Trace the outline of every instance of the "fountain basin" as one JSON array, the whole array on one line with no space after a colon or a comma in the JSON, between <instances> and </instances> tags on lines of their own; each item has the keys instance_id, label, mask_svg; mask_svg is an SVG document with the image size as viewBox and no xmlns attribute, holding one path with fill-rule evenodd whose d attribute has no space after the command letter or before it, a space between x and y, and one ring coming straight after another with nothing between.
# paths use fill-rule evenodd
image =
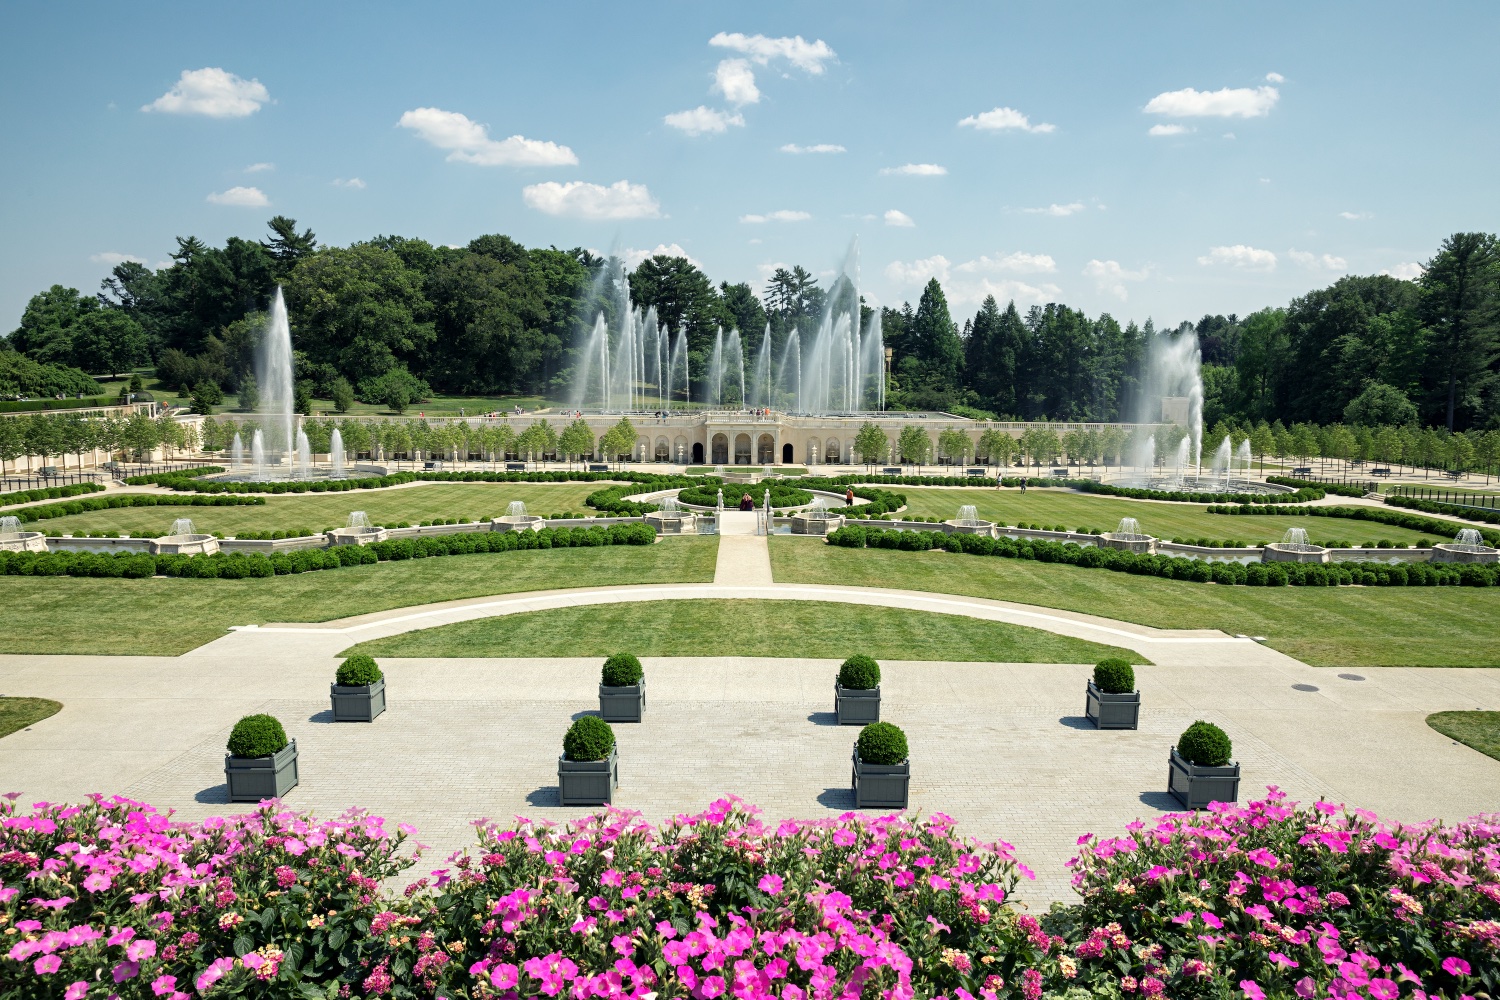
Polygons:
<instances>
[{"instance_id":1,"label":"fountain basin","mask_svg":"<svg viewBox=\"0 0 1500 1000\"><path fill-rule=\"evenodd\" d=\"M365 545L384 541L390 536L387 528L376 526L357 526L332 529L326 533L330 545Z\"/></svg>"},{"instance_id":2,"label":"fountain basin","mask_svg":"<svg viewBox=\"0 0 1500 1000\"><path fill-rule=\"evenodd\" d=\"M684 511L668 511L660 510L646 513L643 518L644 522L652 526L659 535L695 534L697 530L696 524L697 514Z\"/></svg>"},{"instance_id":3,"label":"fountain basin","mask_svg":"<svg viewBox=\"0 0 1500 1000\"><path fill-rule=\"evenodd\" d=\"M540 529L544 520L541 516L525 514L508 514L491 519L492 529L499 531L535 531Z\"/></svg>"},{"instance_id":4,"label":"fountain basin","mask_svg":"<svg viewBox=\"0 0 1500 1000\"><path fill-rule=\"evenodd\" d=\"M804 510L792 514L789 519L792 533L804 535L826 535L842 527L845 521L845 516L841 514L817 510Z\"/></svg>"},{"instance_id":5,"label":"fountain basin","mask_svg":"<svg viewBox=\"0 0 1500 1000\"><path fill-rule=\"evenodd\" d=\"M1329 550L1325 547L1309 544L1278 542L1271 542L1262 547L1262 562L1321 563L1329 563Z\"/></svg>"},{"instance_id":6,"label":"fountain basin","mask_svg":"<svg viewBox=\"0 0 1500 1000\"><path fill-rule=\"evenodd\" d=\"M218 539L210 534L193 533L164 536L149 540L149 551L154 555L209 555L217 553L220 548Z\"/></svg>"},{"instance_id":7,"label":"fountain basin","mask_svg":"<svg viewBox=\"0 0 1500 1000\"><path fill-rule=\"evenodd\" d=\"M1155 554L1157 547L1158 539L1152 536L1106 532L1098 536L1100 546L1143 554Z\"/></svg>"},{"instance_id":8,"label":"fountain basin","mask_svg":"<svg viewBox=\"0 0 1500 1000\"><path fill-rule=\"evenodd\" d=\"M0 551L21 551L44 552L48 551L46 536L42 532L24 531L0 533Z\"/></svg>"},{"instance_id":9,"label":"fountain basin","mask_svg":"<svg viewBox=\"0 0 1500 1000\"><path fill-rule=\"evenodd\" d=\"M1438 543L1433 546L1430 562L1439 563L1470 564L1500 562L1500 549L1484 545L1459 544L1460 543Z\"/></svg>"},{"instance_id":10,"label":"fountain basin","mask_svg":"<svg viewBox=\"0 0 1500 1000\"><path fill-rule=\"evenodd\" d=\"M949 528L949 533L956 534L973 534L993 537L997 536L995 523L984 520L974 519L955 519L941 522Z\"/></svg>"}]
</instances>

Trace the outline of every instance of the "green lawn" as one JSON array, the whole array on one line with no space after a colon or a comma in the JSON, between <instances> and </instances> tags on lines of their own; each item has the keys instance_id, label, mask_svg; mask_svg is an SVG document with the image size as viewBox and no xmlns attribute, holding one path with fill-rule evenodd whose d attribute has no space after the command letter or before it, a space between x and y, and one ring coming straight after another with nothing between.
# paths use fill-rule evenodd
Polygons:
<instances>
[{"instance_id":1,"label":"green lawn","mask_svg":"<svg viewBox=\"0 0 1500 1000\"><path fill-rule=\"evenodd\" d=\"M61 703L48 699L24 697L0 697L0 739L24 729L59 712L63 707Z\"/></svg>"},{"instance_id":2,"label":"green lawn","mask_svg":"<svg viewBox=\"0 0 1500 1000\"><path fill-rule=\"evenodd\" d=\"M1493 625L1500 617L1500 588L1419 587L1256 588L1202 584L1015 559L934 552L914 553L892 550L846 549L814 541L777 537L770 544L773 573L778 583L815 583L875 587L969 595L1094 614L1161 628L1217 628L1231 634L1266 636L1270 646L1317 666L1500 666L1500 634Z\"/></svg>"},{"instance_id":3,"label":"green lawn","mask_svg":"<svg viewBox=\"0 0 1500 1000\"><path fill-rule=\"evenodd\" d=\"M1053 489L1031 489L1023 496L1018 489L971 488L945 489L898 486L889 488L908 496L908 514L952 520L961 504L975 504L981 518L1007 524L1038 523L1049 527L1061 524L1071 530L1084 527L1113 531L1122 517L1136 517L1144 532L1161 538L1235 540L1253 544L1280 540L1288 527L1304 527L1315 542L1339 540L1368 545L1383 539L1411 543L1434 536L1374 522L1289 515L1218 515L1206 513L1206 505L1146 502Z\"/></svg>"},{"instance_id":4,"label":"green lawn","mask_svg":"<svg viewBox=\"0 0 1500 1000\"><path fill-rule=\"evenodd\" d=\"M8 611L0 620L0 652L148 655L177 655L223 635L229 625L282 621L310 622L446 600L569 587L712 581L717 557L717 538L673 538L654 545L531 550L431 558L251 580L127 579L0 577L0 602Z\"/></svg>"},{"instance_id":5,"label":"green lawn","mask_svg":"<svg viewBox=\"0 0 1500 1000\"><path fill-rule=\"evenodd\" d=\"M483 619L416 631L362 643L345 652L385 657L606 656L625 646L640 656L732 656L844 658L859 651L880 659L1006 662L1089 663L1114 655L1142 663L1141 657L1129 651L1015 625L940 614L807 601L698 599L572 608Z\"/></svg>"},{"instance_id":6,"label":"green lawn","mask_svg":"<svg viewBox=\"0 0 1500 1000\"><path fill-rule=\"evenodd\" d=\"M1430 714L1425 721L1435 730L1492 758L1500 761L1500 711L1449 711Z\"/></svg>"},{"instance_id":7,"label":"green lawn","mask_svg":"<svg viewBox=\"0 0 1500 1000\"><path fill-rule=\"evenodd\" d=\"M232 535L239 531L302 528L318 531L346 524L350 511L364 510L374 523L418 522L439 518L483 519L505 514L509 501L525 501L529 513L546 515L572 511L579 516L600 513L584 505L586 496L608 485L594 482L566 482L562 483L438 483L372 491L267 495L265 506L201 507L197 508L157 507L120 508L51 519L36 524L42 529L67 533L114 530L135 536L164 534L177 516L191 517L197 530Z\"/></svg>"}]
</instances>

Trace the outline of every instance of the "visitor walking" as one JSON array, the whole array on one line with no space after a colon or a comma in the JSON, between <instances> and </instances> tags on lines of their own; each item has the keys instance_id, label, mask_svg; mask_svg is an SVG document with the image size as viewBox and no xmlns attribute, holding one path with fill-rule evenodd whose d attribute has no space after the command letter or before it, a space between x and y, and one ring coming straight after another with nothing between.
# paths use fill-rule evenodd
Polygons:
<instances>
[{"instance_id":1,"label":"visitor walking","mask_svg":"<svg viewBox=\"0 0 1500 1000\"><path fill-rule=\"evenodd\" d=\"M854 494L851 486L847 488L845 496L846 506L851 507L854 505Z\"/></svg>"},{"instance_id":2,"label":"visitor walking","mask_svg":"<svg viewBox=\"0 0 1500 1000\"><path fill-rule=\"evenodd\" d=\"M744 493L739 506L740 511L751 512L754 510L754 503L749 493Z\"/></svg>"},{"instance_id":3,"label":"visitor walking","mask_svg":"<svg viewBox=\"0 0 1500 1000\"><path fill-rule=\"evenodd\" d=\"M1028 478L1024 476L1021 478L1020 487L1021 492L1023 495L1026 493L1028 482Z\"/></svg>"}]
</instances>

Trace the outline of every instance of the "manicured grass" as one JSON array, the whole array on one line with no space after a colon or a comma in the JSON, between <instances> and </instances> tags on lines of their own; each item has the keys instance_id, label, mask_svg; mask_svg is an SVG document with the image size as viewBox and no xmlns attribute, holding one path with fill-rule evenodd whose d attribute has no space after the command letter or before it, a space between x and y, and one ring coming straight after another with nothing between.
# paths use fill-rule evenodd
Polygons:
<instances>
[{"instance_id":1,"label":"manicured grass","mask_svg":"<svg viewBox=\"0 0 1500 1000\"><path fill-rule=\"evenodd\" d=\"M1218 628L1230 634L1265 636L1272 647L1316 666L1500 666L1500 635L1493 626L1500 617L1500 588L1422 587L1257 588L1193 583L1032 561L960 554L840 548L815 541L777 537L770 542L771 560L776 582L837 584L970 595L1088 613L1161 628Z\"/></svg>"},{"instance_id":2,"label":"manicured grass","mask_svg":"<svg viewBox=\"0 0 1500 1000\"><path fill-rule=\"evenodd\" d=\"M509 501L525 501L529 513L545 515L572 511L578 516L600 513L585 505L586 496L610 484L593 482L567 482L559 483L436 483L369 491L268 495L264 506L200 507L189 509L174 507L137 507L98 511L37 522L34 527L66 533L113 530L137 536L163 535L179 515L192 518L196 531L232 534L243 531L301 528L318 531L346 524L350 511L364 510L374 524L414 523L439 518L481 519L505 514Z\"/></svg>"},{"instance_id":3,"label":"manicured grass","mask_svg":"<svg viewBox=\"0 0 1500 1000\"><path fill-rule=\"evenodd\" d=\"M1005 662L1090 663L1115 655L1140 663L1143 659L1129 651L1019 626L951 615L810 601L693 599L571 608L482 619L401 634L360 644L341 654L363 653L381 657L606 656L625 646L640 656L734 656L843 658L858 650L879 659Z\"/></svg>"},{"instance_id":4,"label":"manicured grass","mask_svg":"<svg viewBox=\"0 0 1500 1000\"><path fill-rule=\"evenodd\" d=\"M1500 760L1500 711L1449 711L1430 714L1426 720L1427 724L1438 732L1470 747L1496 760Z\"/></svg>"},{"instance_id":5,"label":"manicured grass","mask_svg":"<svg viewBox=\"0 0 1500 1000\"><path fill-rule=\"evenodd\" d=\"M508 593L589 586L712 581L717 557L716 537L673 538L651 546L620 546L535 550L453 556L394 562L262 579L229 580L0 577L0 602L8 611L0 620L0 652L148 655L177 655L223 635L229 625L275 622L312 622L426 603Z\"/></svg>"},{"instance_id":6,"label":"manicured grass","mask_svg":"<svg viewBox=\"0 0 1500 1000\"><path fill-rule=\"evenodd\" d=\"M1255 544L1281 540L1288 527L1304 527L1315 542L1338 540L1370 545L1382 539L1411 544L1421 539L1440 540L1431 535L1374 522L1289 515L1219 515L1206 513L1206 505L1147 502L1054 489L1031 489L1023 496L1017 488L953 488L889 487L908 496L908 514L953 519L960 505L975 504L981 518L1007 524L1036 523L1050 527L1060 524L1071 530L1084 526L1112 532L1122 517L1136 517L1143 531L1160 538L1234 540ZM1463 525L1454 524L1454 533Z\"/></svg>"},{"instance_id":7,"label":"manicured grass","mask_svg":"<svg viewBox=\"0 0 1500 1000\"><path fill-rule=\"evenodd\" d=\"M0 697L0 738L22 730L35 723L58 713L63 707L60 702L47 699L24 697Z\"/></svg>"}]
</instances>

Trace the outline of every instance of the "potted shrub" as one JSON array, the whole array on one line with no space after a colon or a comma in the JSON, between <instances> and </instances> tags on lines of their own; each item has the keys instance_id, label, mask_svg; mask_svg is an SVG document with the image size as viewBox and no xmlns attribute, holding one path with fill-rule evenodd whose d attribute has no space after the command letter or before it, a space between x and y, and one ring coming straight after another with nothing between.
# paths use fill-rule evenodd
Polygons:
<instances>
[{"instance_id":1,"label":"potted shrub","mask_svg":"<svg viewBox=\"0 0 1500 1000\"><path fill-rule=\"evenodd\" d=\"M906 809L908 805L910 772L907 740L903 731L891 723L876 722L863 727L854 746L852 781L856 808Z\"/></svg>"},{"instance_id":2,"label":"potted shrub","mask_svg":"<svg viewBox=\"0 0 1500 1000\"><path fill-rule=\"evenodd\" d=\"M594 715L579 717L566 732L563 743L564 752L558 759L558 779L560 804L564 806L609 804L618 785L618 755L615 737L610 724Z\"/></svg>"},{"instance_id":3,"label":"potted shrub","mask_svg":"<svg viewBox=\"0 0 1500 1000\"><path fill-rule=\"evenodd\" d=\"M646 698L643 668L637 657L628 653L618 653L608 657L603 666L599 689L600 715L605 722L642 722Z\"/></svg>"},{"instance_id":4,"label":"potted shrub","mask_svg":"<svg viewBox=\"0 0 1500 1000\"><path fill-rule=\"evenodd\" d=\"M386 710L385 682L381 671L373 658L362 654L347 657L338 668L335 681L330 687L333 716L334 722L343 721L372 722Z\"/></svg>"},{"instance_id":5,"label":"potted shrub","mask_svg":"<svg viewBox=\"0 0 1500 1000\"><path fill-rule=\"evenodd\" d=\"M1086 692L1086 716L1099 729L1137 729L1140 709L1140 693L1136 690L1133 666L1121 658L1108 658L1095 665L1093 677L1088 682Z\"/></svg>"},{"instance_id":6,"label":"potted shrub","mask_svg":"<svg viewBox=\"0 0 1500 1000\"><path fill-rule=\"evenodd\" d=\"M1183 734L1169 755L1169 791L1185 807L1191 809L1205 808L1212 802L1237 802L1241 765L1231 760L1232 746L1230 739L1220 727L1200 720L1193 723Z\"/></svg>"},{"instance_id":7,"label":"potted shrub","mask_svg":"<svg viewBox=\"0 0 1500 1000\"><path fill-rule=\"evenodd\" d=\"M880 667L874 659L861 653L848 658L841 666L835 685L835 709L838 725L865 725L880 721Z\"/></svg>"},{"instance_id":8,"label":"potted shrub","mask_svg":"<svg viewBox=\"0 0 1500 1000\"><path fill-rule=\"evenodd\" d=\"M244 716L234 727L228 741L225 762L225 772L230 802L258 802L264 799L280 798L299 783L296 742L288 740L281 724L275 717L265 714Z\"/></svg>"}]
</instances>

